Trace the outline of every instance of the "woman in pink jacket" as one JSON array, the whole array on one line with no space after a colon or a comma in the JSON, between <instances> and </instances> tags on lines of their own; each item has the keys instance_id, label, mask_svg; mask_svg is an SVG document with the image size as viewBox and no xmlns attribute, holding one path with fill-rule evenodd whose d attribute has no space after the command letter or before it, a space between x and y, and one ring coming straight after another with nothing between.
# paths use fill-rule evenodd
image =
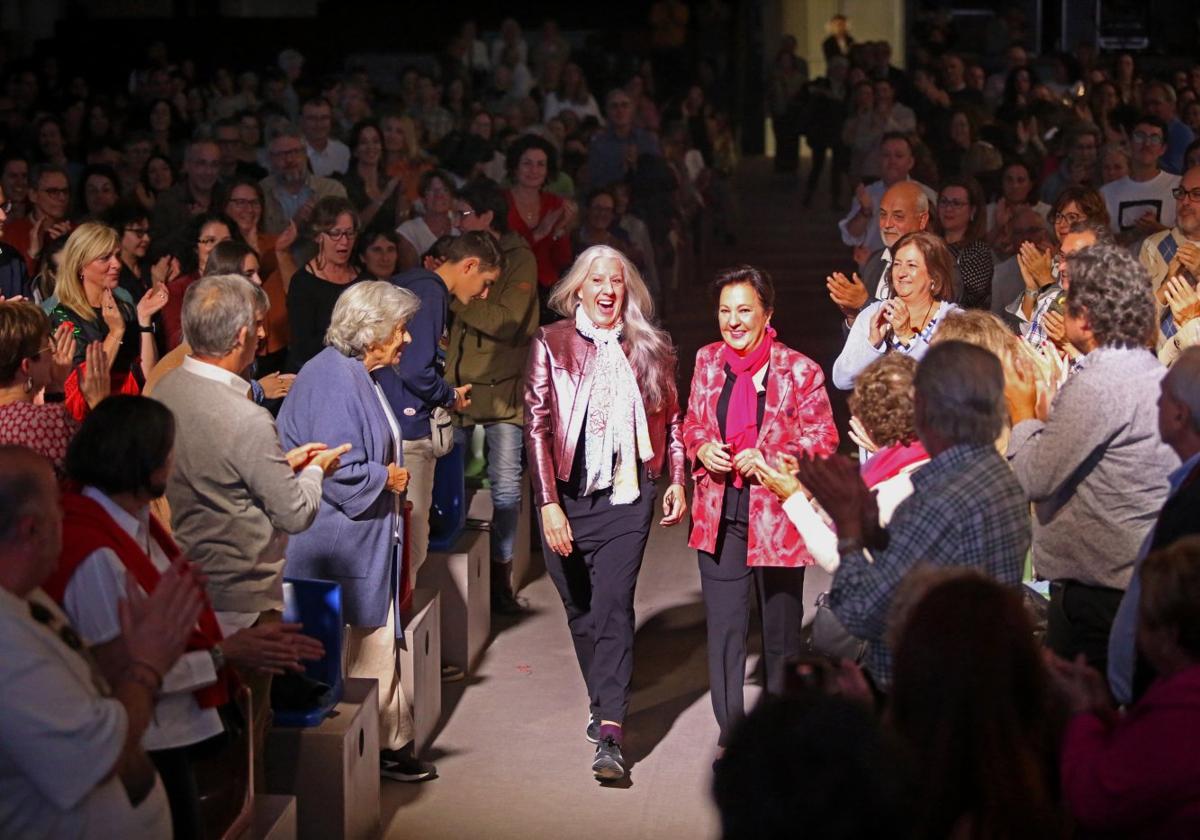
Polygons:
<instances>
[{"instance_id":1,"label":"woman in pink jacket","mask_svg":"<svg viewBox=\"0 0 1200 840\"><path fill-rule=\"evenodd\" d=\"M721 733L718 746L723 750L734 724L742 717L744 672L752 590L757 589L762 618L766 690L773 695L783 693L787 660L801 653L803 568L815 562L776 497L758 482L757 470L766 465L777 466L780 456L823 456L834 452L838 439L820 366L777 340L770 324L775 293L769 275L747 265L720 273L712 285L718 301L718 322L723 340L699 349L682 434L694 476L693 522L689 545L698 550L708 632L710 690Z\"/></svg>"}]
</instances>

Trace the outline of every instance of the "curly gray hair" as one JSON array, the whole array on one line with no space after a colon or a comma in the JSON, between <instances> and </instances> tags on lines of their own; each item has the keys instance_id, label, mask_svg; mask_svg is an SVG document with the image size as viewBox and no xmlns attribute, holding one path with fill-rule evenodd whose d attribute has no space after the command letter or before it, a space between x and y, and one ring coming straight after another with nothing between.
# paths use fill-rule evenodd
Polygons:
<instances>
[{"instance_id":1,"label":"curly gray hair","mask_svg":"<svg viewBox=\"0 0 1200 840\"><path fill-rule=\"evenodd\" d=\"M363 359L371 343L386 341L399 325L407 324L420 307L420 299L412 292L385 281L366 281L352 285L341 294L333 310L330 325L325 336L325 343L347 356Z\"/></svg>"}]
</instances>

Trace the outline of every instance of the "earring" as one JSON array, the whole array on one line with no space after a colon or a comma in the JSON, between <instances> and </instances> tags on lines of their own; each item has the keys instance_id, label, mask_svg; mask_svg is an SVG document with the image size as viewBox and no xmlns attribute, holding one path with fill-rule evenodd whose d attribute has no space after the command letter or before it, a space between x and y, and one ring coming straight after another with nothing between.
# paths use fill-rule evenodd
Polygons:
<instances>
[{"instance_id":1,"label":"earring","mask_svg":"<svg viewBox=\"0 0 1200 840\"><path fill-rule=\"evenodd\" d=\"M33 381L31 377L27 377L24 386L24 392L28 394L33 392Z\"/></svg>"}]
</instances>

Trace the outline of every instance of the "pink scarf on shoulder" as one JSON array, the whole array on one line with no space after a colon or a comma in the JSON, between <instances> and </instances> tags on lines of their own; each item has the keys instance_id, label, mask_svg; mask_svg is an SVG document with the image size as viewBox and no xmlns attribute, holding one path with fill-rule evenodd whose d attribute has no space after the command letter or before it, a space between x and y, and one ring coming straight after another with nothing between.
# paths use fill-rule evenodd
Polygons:
<instances>
[{"instance_id":1,"label":"pink scarf on shoulder","mask_svg":"<svg viewBox=\"0 0 1200 840\"><path fill-rule=\"evenodd\" d=\"M758 347L748 354L740 355L732 348L727 345L722 350L722 360L736 377L727 409L724 440L732 446L731 455L756 446L758 437L757 392L753 381L756 374L769 360L776 332L773 328L768 326L764 336ZM735 470L732 474L734 487L742 487L742 477Z\"/></svg>"}]
</instances>

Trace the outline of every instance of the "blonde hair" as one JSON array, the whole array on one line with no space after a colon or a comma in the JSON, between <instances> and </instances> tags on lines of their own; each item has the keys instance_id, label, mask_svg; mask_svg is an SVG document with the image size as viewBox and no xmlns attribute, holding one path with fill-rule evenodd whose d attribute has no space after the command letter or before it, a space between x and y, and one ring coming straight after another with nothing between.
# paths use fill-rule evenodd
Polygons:
<instances>
[{"instance_id":1,"label":"blonde hair","mask_svg":"<svg viewBox=\"0 0 1200 840\"><path fill-rule=\"evenodd\" d=\"M990 312L981 310L956 310L946 315L930 343L939 343L952 340L960 341L980 347L989 351L999 359L1006 374L1016 367L1016 355L1019 351L1019 340L998 316Z\"/></svg>"},{"instance_id":2,"label":"blonde hair","mask_svg":"<svg viewBox=\"0 0 1200 840\"><path fill-rule=\"evenodd\" d=\"M417 161L423 158L422 150L419 144L417 130L415 122L411 117L405 114L390 113L383 116L380 121L381 142L383 138L382 126L384 122L392 120L397 122L405 139L405 149L402 157L408 161ZM384 150L384 158L386 163L388 152L385 145Z\"/></svg>"},{"instance_id":3,"label":"blonde hair","mask_svg":"<svg viewBox=\"0 0 1200 840\"><path fill-rule=\"evenodd\" d=\"M627 257L619 251L606 245L595 245L583 251L572 266L551 290L547 304L551 309L572 319L579 304L578 294L596 260L604 258L615 259L621 264L625 283L624 307L622 314L630 364L641 387L641 394L650 412L661 410L677 397L675 374L676 350L668 333L653 324L654 305L652 298L637 269Z\"/></svg>"},{"instance_id":4,"label":"blonde hair","mask_svg":"<svg viewBox=\"0 0 1200 840\"><path fill-rule=\"evenodd\" d=\"M58 270L55 291L60 302L83 320L94 322L97 318L93 308L88 301L83 287L82 274L84 266L96 259L115 252L119 247L120 238L113 228L97 222L87 222L80 225L70 234L64 247L60 266Z\"/></svg>"}]
</instances>

